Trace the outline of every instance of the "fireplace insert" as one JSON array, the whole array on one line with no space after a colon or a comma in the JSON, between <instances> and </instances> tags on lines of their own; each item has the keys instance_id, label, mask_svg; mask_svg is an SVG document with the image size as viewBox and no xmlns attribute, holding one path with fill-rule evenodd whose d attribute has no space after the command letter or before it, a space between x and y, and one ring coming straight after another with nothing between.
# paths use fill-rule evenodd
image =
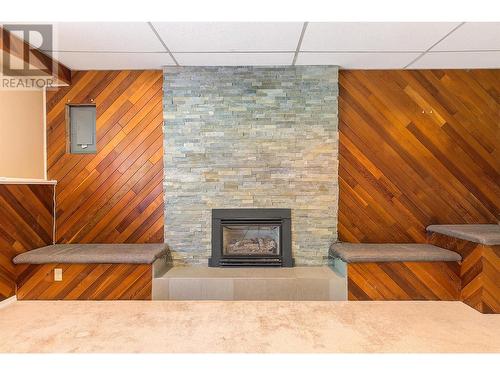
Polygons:
<instances>
[{"instance_id":1,"label":"fireplace insert","mask_svg":"<svg viewBox=\"0 0 500 375\"><path fill-rule=\"evenodd\" d=\"M209 266L215 267L226 266L269 266L292 267L294 263L291 252L291 209L212 209L212 255L209 261Z\"/></svg>"}]
</instances>

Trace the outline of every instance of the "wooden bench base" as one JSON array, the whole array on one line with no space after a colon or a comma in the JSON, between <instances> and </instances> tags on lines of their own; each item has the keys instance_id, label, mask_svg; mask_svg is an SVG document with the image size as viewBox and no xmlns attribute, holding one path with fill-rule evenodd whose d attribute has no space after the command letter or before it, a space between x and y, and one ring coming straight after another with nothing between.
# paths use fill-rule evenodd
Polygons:
<instances>
[{"instance_id":1,"label":"wooden bench base","mask_svg":"<svg viewBox=\"0 0 500 375\"><path fill-rule=\"evenodd\" d=\"M500 246L496 245L490 246L476 243L436 233L429 235L428 242L437 246L454 251L460 254L463 259L460 270L461 284L461 289L460 300L477 310L483 313L500 313Z\"/></svg>"},{"instance_id":2,"label":"wooden bench base","mask_svg":"<svg viewBox=\"0 0 500 375\"><path fill-rule=\"evenodd\" d=\"M18 265L17 294L17 300L151 300L152 292L153 264L50 264L32 265ZM54 268L62 268L62 281L54 281Z\"/></svg>"},{"instance_id":3,"label":"wooden bench base","mask_svg":"<svg viewBox=\"0 0 500 375\"><path fill-rule=\"evenodd\" d=\"M347 263L348 291L348 300L361 301L378 300L382 301L403 300L459 300L460 290L460 267L458 262L376 262L372 263Z\"/></svg>"}]
</instances>

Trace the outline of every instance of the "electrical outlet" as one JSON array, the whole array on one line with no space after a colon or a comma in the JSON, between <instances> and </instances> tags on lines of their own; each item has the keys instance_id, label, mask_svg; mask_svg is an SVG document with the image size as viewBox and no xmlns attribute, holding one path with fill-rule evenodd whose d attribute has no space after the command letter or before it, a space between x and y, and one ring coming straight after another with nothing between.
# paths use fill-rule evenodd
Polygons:
<instances>
[{"instance_id":1,"label":"electrical outlet","mask_svg":"<svg viewBox=\"0 0 500 375\"><path fill-rule=\"evenodd\" d=\"M62 272L62 268L55 268L54 271L54 281L62 281L63 277Z\"/></svg>"}]
</instances>

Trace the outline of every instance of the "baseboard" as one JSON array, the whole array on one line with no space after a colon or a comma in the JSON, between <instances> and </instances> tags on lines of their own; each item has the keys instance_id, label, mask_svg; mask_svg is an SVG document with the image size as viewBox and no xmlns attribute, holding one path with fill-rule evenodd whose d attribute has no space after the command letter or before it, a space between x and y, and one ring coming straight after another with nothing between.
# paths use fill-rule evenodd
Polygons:
<instances>
[{"instance_id":1,"label":"baseboard","mask_svg":"<svg viewBox=\"0 0 500 375\"><path fill-rule=\"evenodd\" d=\"M13 303L17 301L17 297L16 296L12 296L0 302L0 309L4 308Z\"/></svg>"}]
</instances>

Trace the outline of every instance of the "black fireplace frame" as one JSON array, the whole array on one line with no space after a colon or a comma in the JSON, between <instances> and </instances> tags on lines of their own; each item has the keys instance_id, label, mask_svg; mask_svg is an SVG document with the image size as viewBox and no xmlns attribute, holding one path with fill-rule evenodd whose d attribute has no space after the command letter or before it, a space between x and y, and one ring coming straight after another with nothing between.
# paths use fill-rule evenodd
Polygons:
<instances>
[{"instance_id":1,"label":"black fireplace frame","mask_svg":"<svg viewBox=\"0 0 500 375\"><path fill-rule=\"evenodd\" d=\"M289 267L294 267L294 260L292 256L291 221L291 209L275 208L241 208L237 209L212 209L212 255L209 259L209 267L262 266ZM280 226L280 246L278 255L224 255L222 247L223 239L223 226L229 224L276 224Z\"/></svg>"}]
</instances>

